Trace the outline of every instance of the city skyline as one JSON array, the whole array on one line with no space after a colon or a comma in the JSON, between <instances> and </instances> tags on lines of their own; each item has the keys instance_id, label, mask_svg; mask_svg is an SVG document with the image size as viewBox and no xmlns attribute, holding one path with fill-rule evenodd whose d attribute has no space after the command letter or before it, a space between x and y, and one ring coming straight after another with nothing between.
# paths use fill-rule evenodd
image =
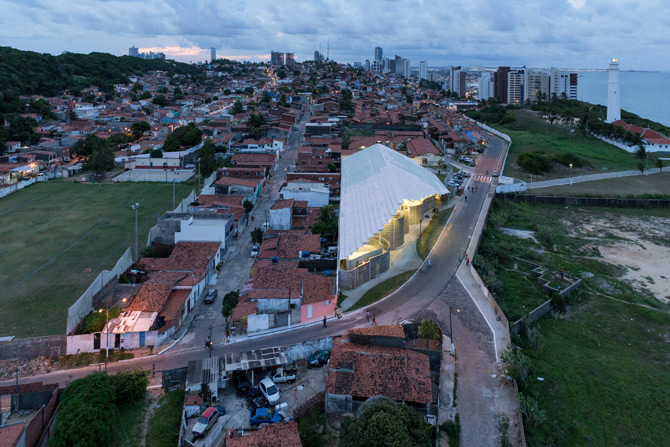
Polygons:
<instances>
[{"instance_id":1,"label":"city skyline","mask_svg":"<svg viewBox=\"0 0 670 447\"><path fill-rule=\"evenodd\" d=\"M455 2L447 11L428 1L420 8L409 2L370 2L363 5L347 1L323 5L290 2L280 8L264 0L229 6L208 1L195 3L155 0L139 3L122 0L55 2L1 0L3 15L1 19L3 44L19 49L58 54L64 51L86 53L98 51L123 56L133 44L144 52L165 53L168 58L184 62L209 61L211 48L216 48L218 57L256 62L269 60L271 50L295 53L298 61L312 59L314 50L328 45L331 59L350 63L374 60L374 46L382 47L387 58L396 54L413 61L427 60L430 67L447 67L451 65L494 67L498 65L606 69L606 61L615 56L624 63L623 68L641 70L670 70L670 62L656 56L670 52L669 44L662 38L664 27L663 18L670 10L670 5L658 0L649 0L635 4L585 0L500 5L492 0L473 2ZM650 10L656 11L651 17L646 12ZM444 23L450 24L446 35Z\"/></svg>"}]
</instances>

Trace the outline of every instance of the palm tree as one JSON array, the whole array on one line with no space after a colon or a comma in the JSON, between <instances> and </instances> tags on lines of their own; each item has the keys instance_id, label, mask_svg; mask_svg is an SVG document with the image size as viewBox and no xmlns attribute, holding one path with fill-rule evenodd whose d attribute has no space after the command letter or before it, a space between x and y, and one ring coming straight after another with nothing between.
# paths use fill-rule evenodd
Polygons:
<instances>
[{"instance_id":1,"label":"palm tree","mask_svg":"<svg viewBox=\"0 0 670 447\"><path fill-rule=\"evenodd\" d=\"M647 153L646 148L643 144L639 144L635 152L635 157L641 160L645 160L647 157Z\"/></svg>"},{"instance_id":2,"label":"palm tree","mask_svg":"<svg viewBox=\"0 0 670 447\"><path fill-rule=\"evenodd\" d=\"M261 126L266 125L267 121L263 113L259 112L258 114L253 114L249 115L247 122L248 127L254 128L254 133L257 139L259 132Z\"/></svg>"}]
</instances>

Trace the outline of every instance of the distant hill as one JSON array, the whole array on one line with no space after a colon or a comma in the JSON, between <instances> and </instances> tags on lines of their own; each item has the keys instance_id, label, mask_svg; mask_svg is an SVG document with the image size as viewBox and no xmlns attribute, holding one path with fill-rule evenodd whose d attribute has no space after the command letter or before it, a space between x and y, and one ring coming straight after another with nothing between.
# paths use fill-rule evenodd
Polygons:
<instances>
[{"instance_id":1,"label":"distant hill","mask_svg":"<svg viewBox=\"0 0 670 447\"><path fill-rule=\"evenodd\" d=\"M76 91L95 85L103 91L111 91L114 84L126 82L130 75L140 75L152 70L160 70L175 74L194 74L199 71L197 67L187 64L162 60L146 60L129 56L116 56L106 53L93 53L87 54L67 53L57 56L13 49L8 47L0 47L0 113L16 112L22 109L17 99L21 95L31 95L56 96L66 90Z\"/></svg>"}]
</instances>

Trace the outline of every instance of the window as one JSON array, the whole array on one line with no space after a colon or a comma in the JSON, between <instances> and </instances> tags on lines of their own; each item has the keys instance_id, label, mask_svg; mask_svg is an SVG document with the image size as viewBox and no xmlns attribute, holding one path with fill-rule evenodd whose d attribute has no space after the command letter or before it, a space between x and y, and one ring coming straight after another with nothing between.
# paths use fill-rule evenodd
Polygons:
<instances>
[{"instance_id":1,"label":"window","mask_svg":"<svg viewBox=\"0 0 670 447\"><path fill-rule=\"evenodd\" d=\"M326 305L330 305L331 304L331 300L327 300L325 303Z\"/></svg>"}]
</instances>

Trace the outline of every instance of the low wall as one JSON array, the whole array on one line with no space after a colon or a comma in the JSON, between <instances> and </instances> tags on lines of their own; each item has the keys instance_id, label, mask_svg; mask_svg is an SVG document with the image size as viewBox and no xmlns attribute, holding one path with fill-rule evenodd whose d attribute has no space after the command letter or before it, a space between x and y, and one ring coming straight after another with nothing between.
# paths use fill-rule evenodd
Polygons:
<instances>
[{"instance_id":1,"label":"low wall","mask_svg":"<svg viewBox=\"0 0 670 447\"><path fill-rule=\"evenodd\" d=\"M0 360L13 359L30 359L39 356L52 357L65 355L66 351L66 335L58 335L56 336L50 336L21 339L15 339L9 342L0 342Z\"/></svg>"},{"instance_id":2,"label":"low wall","mask_svg":"<svg viewBox=\"0 0 670 447\"><path fill-rule=\"evenodd\" d=\"M559 196L541 196L511 193L501 194L501 197L505 200L511 200L518 203L545 204L569 206L592 206L615 207L643 208L670 207L670 200L666 199L628 199L606 198L577 197Z\"/></svg>"},{"instance_id":3,"label":"low wall","mask_svg":"<svg viewBox=\"0 0 670 447\"><path fill-rule=\"evenodd\" d=\"M292 363L298 360L307 358L310 355L319 350L331 350L333 345L333 338L330 337L319 339L306 341L302 343L289 346L285 349L284 354L288 362Z\"/></svg>"},{"instance_id":4,"label":"low wall","mask_svg":"<svg viewBox=\"0 0 670 447\"><path fill-rule=\"evenodd\" d=\"M25 181L21 181L8 187L0 188L0 198L7 196L10 194L20 190L30 185L34 184L37 180L35 178Z\"/></svg>"},{"instance_id":5,"label":"low wall","mask_svg":"<svg viewBox=\"0 0 670 447\"><path fill-rule=\"evenodd\" d=\"M84 317L93 310L93 299L104 286L112 280L116 281L120 275L126 271L132 264L131 248L129 246L124 253L119 259L114 267L111 271L105 270L99 274L88 288L73 305L69 306L67 321L66 334L70 334L79 324Z\"/></svg>"},{"instance_id":6,"label":"low wall","mask_svg":"<svg viewBox=\"0 0 670 447\"><path fill-rule=\"evenodd\" d=\"M472 264L470 267L471 273L473 277L477 283L490 304L494 310L497 316L500 320L505 328L508 336L511 341L510 325L508 320L506 316L502 310L499 306L495 299L488 289L483 281L478 274Z\"/></svg>"}]
</instances>

